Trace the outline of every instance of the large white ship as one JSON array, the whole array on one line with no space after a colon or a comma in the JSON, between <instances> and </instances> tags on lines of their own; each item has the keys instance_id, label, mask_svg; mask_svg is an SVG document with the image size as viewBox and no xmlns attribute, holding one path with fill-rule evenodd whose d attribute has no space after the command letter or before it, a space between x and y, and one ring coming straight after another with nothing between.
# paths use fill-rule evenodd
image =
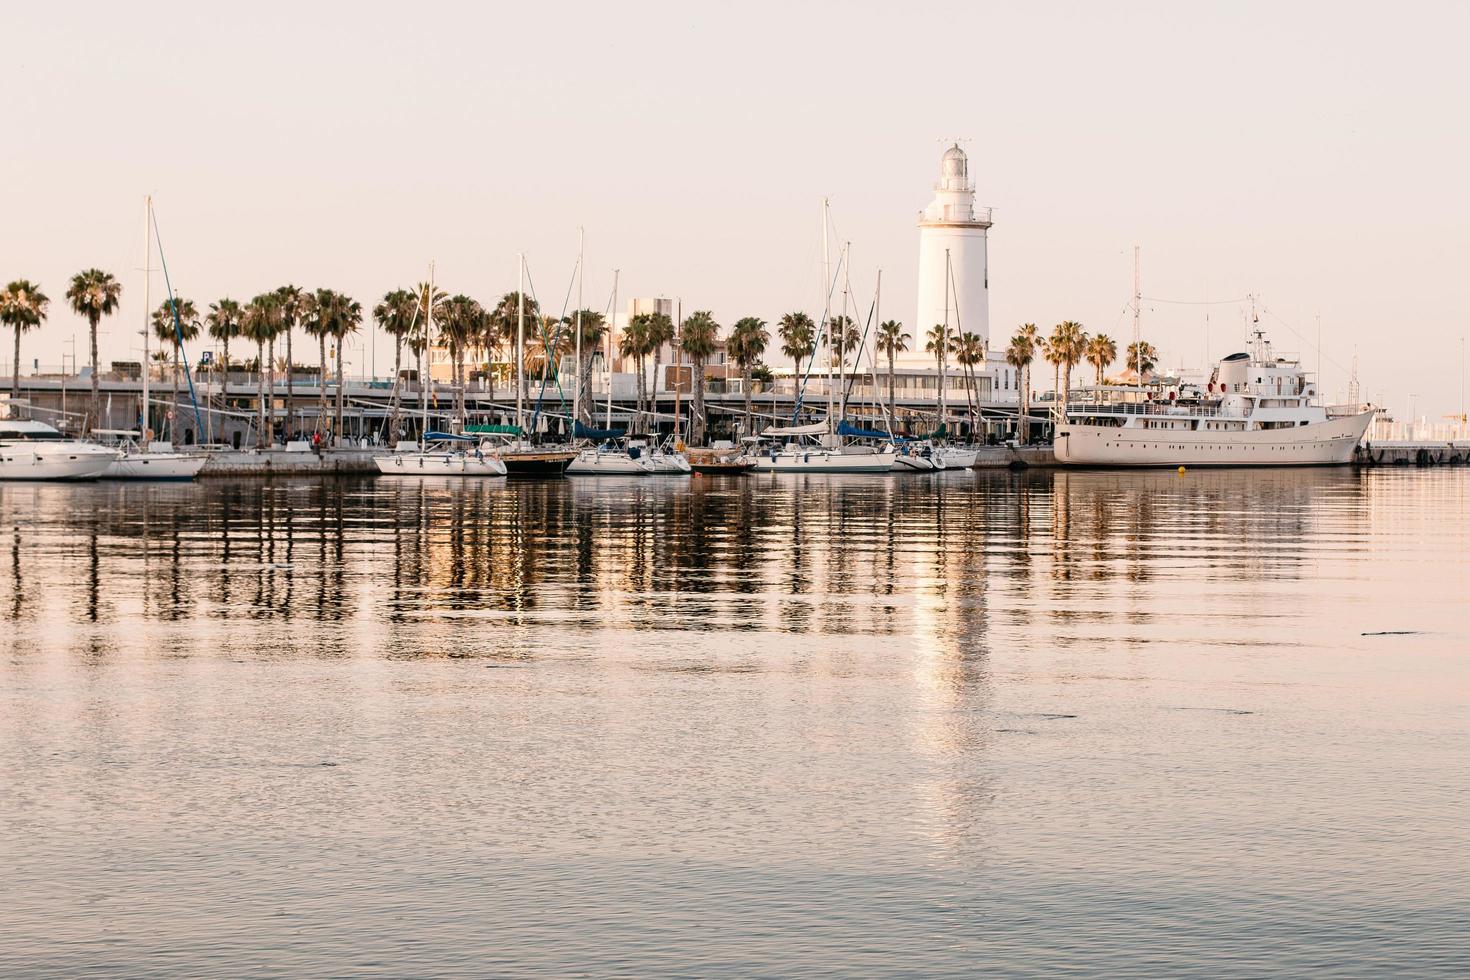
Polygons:
<instances>
[{"instance_id":1,"label":"large white ship","mask_svg":"<svg viewBox=\"0 0 1470 980\"><path fill-rule=\"evenodd\" d=\"M1257 330L1253 352L1233 354L1221 360L1206 385L1099 386L1082 389L1080 398L1069 398L1056 432L1055 453L1058 464L1105 467L1260 466L1342 465L1350 462L1376 411L1355 406L1340 411L1319 404L1317 387L1298 362L1273 356L1262 334Z\"/></svg>"}]
</instances>

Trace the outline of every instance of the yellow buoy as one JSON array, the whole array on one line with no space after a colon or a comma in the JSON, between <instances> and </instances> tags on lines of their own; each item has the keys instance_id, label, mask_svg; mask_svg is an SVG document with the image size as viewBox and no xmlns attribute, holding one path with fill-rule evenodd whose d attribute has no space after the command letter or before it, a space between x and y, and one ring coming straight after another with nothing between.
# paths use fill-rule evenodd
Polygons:
<instances>
[{"instance_id":1,"label":"yellow buoy","mask_svg":"<svg viewBox=\"0 0 1470 980\"><path fill-rule=\"evenodd\" d=\"M1182 465L1178 467L1177 473L1180 475L1184 475L1186 472L1186 467Z\"/></svg>"}]
</instances>

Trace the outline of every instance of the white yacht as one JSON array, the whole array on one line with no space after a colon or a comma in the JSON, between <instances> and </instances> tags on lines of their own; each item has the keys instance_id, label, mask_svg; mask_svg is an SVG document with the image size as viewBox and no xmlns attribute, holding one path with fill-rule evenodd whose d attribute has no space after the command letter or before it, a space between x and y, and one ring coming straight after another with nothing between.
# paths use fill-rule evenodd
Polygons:
<instances>
[{"instance_id":1,"label":"white yacht","mask_svg":"<svg viewBox=\"0 0 1470 980\"><path fill-rule=\"evenodd\" d=\"M1258 329L1252 353L1234 353L1220 361L1206 386L1161 383L1149 386L1100 386L1083 389L1081 400L1070 399L1056 431L1055 454L1059 464L1112 467L1340 465L1349 463L1376 411L1355 406L1338 411L1319 405L1317 387L1297 361L1275 357Z\"/></svg>"},{"instance_id":2,"label":"white yacht","mask_svg":"<svg viewBox=\"0 0 1470 980\"><path fill-rule=\"evenodd\" d=\"M90 480L102 476L110 465L122 457L122 452L92 443L70 439L48 424L32 420L0 419L0 480Z\"/></svg>"},{"instance_id":3,"label":"white yacht","mask_svg":"<svg viewBox=\"0 0 1470 980\"><path fill-rule=\"evenodd\" d=\"M759 438L767 441L767 445L752 453L758 472L841 473L885 473L891 471L896 455L891 443L876 447L867 445L826 446L817 441L829 432L827 422L799 426L771 427L762 432Z\"/></svg>"},{"instance_id":4,"label":"white yacht","mask_svg":"<svg viewBox=\"0 0 1470 980\"><path fill-rule=\"evenodd\" d=\"M612 475L633 476L651 475L657 472L652 456L640 446L634 445L625 450L610 444L606 444L581 450L565 471L570 476Z\"/></svg>"},{"instance_id":5,"label":"white yacht","mask_svg":"<svg viewBox=\"0 0 1470 980\"><path fill-rule=\"evenodd\" d=\"M508 472L506 464L479 442L475 437L432 431L425 434L425 445L422 450L414 443L400 443L397 451L390 454L374 456L374 462L381 474L391 476L415 476L504 477Z\"/></svg>"},{"instance_id":6,"label":"white yacht","mask_svg":"<svg viewBox=\"0 0 1470 980\"><path fill-rule=\"evenodd\" d=\"M94 429L93 434L109 442L109 447L122 451L120 457L112 462L102 474L102 479L151 480L168 480L185 481L194 479L207 462L208 457L199 453L176 453L170 443L151 443L146 450L138 443L139 433L129 430Z\"/></svg>"}]
</instances>

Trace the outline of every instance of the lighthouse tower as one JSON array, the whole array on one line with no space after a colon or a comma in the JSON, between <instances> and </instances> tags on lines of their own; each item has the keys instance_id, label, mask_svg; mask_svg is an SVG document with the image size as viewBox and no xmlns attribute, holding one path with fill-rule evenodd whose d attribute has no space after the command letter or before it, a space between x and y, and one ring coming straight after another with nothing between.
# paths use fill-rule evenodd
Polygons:
<instances>
[{"instance_id":1,"label":"lighthouse tower","mask_svg":"<svg viewBox=\"0 0 1470 980\"><path fill-rule=\"evenodd\" d=\"M990 208L975 208L975 189L968 173L967 154L956 143L943 153L933 201L919 214L920 246L917 317L910 331L922 352L926 332L936 324L948 323L953 332L978 332L989 350L987 230L992 226Z\"/></svg>"}]
</instances>

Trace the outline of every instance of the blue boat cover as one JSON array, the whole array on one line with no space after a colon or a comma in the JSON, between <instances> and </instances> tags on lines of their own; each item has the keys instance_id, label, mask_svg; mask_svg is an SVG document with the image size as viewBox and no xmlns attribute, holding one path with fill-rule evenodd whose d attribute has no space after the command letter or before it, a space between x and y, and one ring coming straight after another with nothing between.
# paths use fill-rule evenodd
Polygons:
<instances>
[{"instance_id":1,"label":"blue boat cover","mask_svg":"<svg viewBox=\"0 0 1470 980\"><path fill-rule=\"evenodd\" d=\"M472 436L449 433L431 430L424 435L425 442L444 441L473 443L479 441Z\"/></svg>"},{"instance_id":2,"label":"blue boat cover","mask_svg":"<svg viewBox=\"0 0 1470 980\"><path fill-rule=\"evenodd\" d=\"M838 426L838 435L854 438L877 439L899 441L907 441L903 436L895 436L888 432L862 428L844 421Z\"/></svg>"},{"instance_id":3,"label":"blue boat cover","mask_svg":"<svg viewBox=\"0 0 1470 980\"><path fill-rule=\"evenodd\" d=\"M627 429L596 429L588 427L579 421L575 421L573 429L574 437L599 441L623 438L626 434Z\"/></svg>"}]
</instances>

